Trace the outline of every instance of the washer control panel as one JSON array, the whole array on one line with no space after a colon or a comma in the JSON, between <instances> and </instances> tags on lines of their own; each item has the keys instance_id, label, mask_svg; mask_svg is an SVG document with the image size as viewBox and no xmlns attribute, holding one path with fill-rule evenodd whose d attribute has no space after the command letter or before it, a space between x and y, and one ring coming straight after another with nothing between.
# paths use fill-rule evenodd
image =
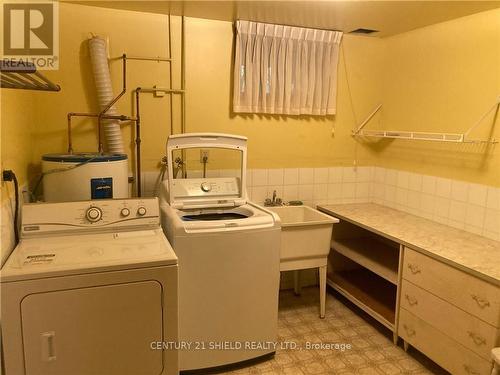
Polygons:
<instances>
[{"instance_id":1,"label":"washer control panel","mask_svg":"<svg viewBox=\"0 0 500 375\"><path fill-rule=\"evenodd\" d=\"M238 197L240 194L240 179L236 177L225 177L221 178L204 178L182 179L177 179L172 183L174 196L176 200L181 200L184 198L218 197Z\"/></svg>"},{"instance_id":2,"label":"washer control panel","mask_svg":"<svg viewBox=\"0 0 500 375\"><path fill-rule=\"evenodd\" d=\"M62 231L107 227L148 226L159 226L160 221L159 214L159 206L157 198L144 198L142 199L126 199L52 203L45 203L27 204L23 206L23 213L22 232L24 236L43 232Z\"/></svg>"}]
</instances>

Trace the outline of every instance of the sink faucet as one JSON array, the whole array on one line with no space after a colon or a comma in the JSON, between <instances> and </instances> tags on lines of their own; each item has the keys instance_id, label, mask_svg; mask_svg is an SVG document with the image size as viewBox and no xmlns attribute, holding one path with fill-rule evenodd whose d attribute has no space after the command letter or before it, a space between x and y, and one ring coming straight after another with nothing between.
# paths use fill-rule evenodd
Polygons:
<instances>
[{"instance_id":1,"label":"sink faucet","mask_svg":"<svg viewBox=\"0 0 500 375\"><path fill-rule=\"evenodd\" d=\"M278 191L274 190L272 195L272 199L268 198L267 197L264 203L265 206L279 206L283 205L283 203L282 199L277 197L277 192Z\"/></svg>"}]
</instances>

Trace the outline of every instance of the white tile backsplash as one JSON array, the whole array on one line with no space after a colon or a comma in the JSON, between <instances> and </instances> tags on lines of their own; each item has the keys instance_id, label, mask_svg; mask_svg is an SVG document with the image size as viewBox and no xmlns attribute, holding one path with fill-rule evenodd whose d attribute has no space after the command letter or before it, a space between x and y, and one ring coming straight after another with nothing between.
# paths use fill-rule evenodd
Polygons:
<instances>
[{"instance_id":1,"label":"white tile backsplash","mask_svg":"<svg viewBox=\"0 0 500 375\"><path fill-rule=\"evenodd\" d=\"M453 180L451 186L451 199L458 201L466 202L468 199L468 194L469 184L465 183L465 182Z\"/></svg>"},{"instance_id":2,"label":"white tile backsplash","mask_svg":"<svg viewBox=\"0 0 500 375\"><path fill-rule=\"evenodd\" d=\"M422 175L413 173L409 173L408 184L408 188L413 191L418 191L419 193L422 189Z\"/></svg>"},{"instance_id":3,"label":"white tile backsplash","mask_svg":"<svg viewBox=\"0 0 500 375\"><path fill-rule=\"evenodd\" d=\"M372 181L372 177L373 167L364 166L362 167L358 167L356 171L356 182L367 183L371 182Z\"/></svg>"},{"instance_id":4,"label":"white tile backsplash","mask_svg":"<svg viewBox=\"0 0 500 375\"><path fill-rule=\"evenodd\" d=\"M436 186L436 177L432 176L423 175L422 178L422 192L429 194L435 194Z\"/></svg>"},{"instance_id":5,"label":"white tile backsplash","mask_svg":"<svg viewBox=\"0 0 500 375\"><path fill-rule=\"evenodd\" d=\"M328 200L328 185L326 184L314 184L313 191L313 200L318 200L316 201L323 200Z\"/></svg>"},{"instance_id":6,"label":"white tile backsplash","mask_svg":"<svg viewBox=\"0 0 500 375\"><path fill-rule=\"evenodd\" d=\"M472 204L484 207L486 206L487 196L488 187L484 185L474 184L470 184L469 187L468 202Z\"/></svg>"},{"instance_id":7,"label":"white tile backsplash","mask_svg":"<svg viewBox=\"0 0 500 375\"><path fill-rule=\"evenodd\" d=\"M329 168L329 176L328 181L330 184L333 183L340 183L342 182L343 168L341 167L332 167L334 168Z\"/></svg>"},{"instance_id":8,"label":"white tile backsplash","mask_svg":"<svg viewBox=\"0 0 500 375\"><path fill-rule=\"evenodd\" d=\"M451 194L451 185L452 181L448 179L444 178L436 178L436 195L440 197L446 198L450 198Z\"/></svg>"},{"instance_id":9,"label":"white tile backsplash","mask_svg":"<svg viewBox=\"0 0 500 375\"><path fill-rule=\"evenodd\" d=\"M298 185L299 183L299 169L297 168L288 168L284 169L284 184L287 185Z\"/></svg>"},{"instance_id":10,"label":"white tile backsplash","mask_svg":"<svg viewBox=\"0 0 500 375\"><path fill-rule=\"evenodd\" d=\"M356 182L356 169L353 167L344 167L342 170L342 182L345 183L352 183Z\"/></svg>"},{"instance_id":11,"label":"white tile backsplash","mask_svg":"<svg viewBox=\"0 0 500 375\"><path fill-rule=\"evenodd\" d=\"M386 169L385 172L385 180L384 182L386 185L395 186L397 185L398 175L398 171L396 170L390 169Z\"/></svg>"},{"instance_id":12,"label":"white tile backsplash","mask_svg":"<svg viewBox=\"0 0 500 375\"><path fill-rule=\"evenodd\" d=\"M256 169L252 170L252 185L255 186L267 186L268 184L268 170L266 169Z\"/></svg>"},{"instance_id":13,"label":"white tile backsplash","mask_svg":"<svg viewBox=\"0 0 500 375\"><path fill-rule=\"evenodd\" d=\"M329 179L329 168L314 168L314 175L313 180L314 184L324 184L328 183Z\"/></svg>"},{"instance_id":14,"label":"white tile backsplash","mask_svg":"<svg viewBox=\"0 0 500 375\"><path fill-rule=\"evenodd\" d=\"M305 201L312 200L313 198L313 193L314 185L312 184L302 184L304 185L299 185L299 199Z\"/></svg>"},{"instance_id":15,"label":"white tile backsplash","mask_svg":"<svg viewBox=\"0 0 500 375\"><path fill-rule=\"evenodd\" d=\"M284 186L283 199L286 201L297 200L299 199L298 186L299 185L286 185Z\"/></svg>"},{"instance_id":16,"label":"white tile backsplash","mask_svg":"<svg viewBox=\"0 0 500 375\"><path fill-rule=\"evenodd\" d=\"M409 173L404 171L398 171L397 176L397 187L399 188L408 189L409 187Z\"/></svg>"},{"instance_id":17,"label":"white tile backsplash","mask_svg":"<svg viewBox=\"0 0 500 375\"><path fill-rule=\"evenodd\" d=\"M284 183L284 170L282 169L269 169L268 172L268 184L271 185L283 185Z\"/></svg>"},{"instance_id":18,"label":"white tile backsplash","mask_svg":"<svg viewBox=\"0 0 500 375\"><path fill-rule=\"evenodd\" d=\"M377 183L384 184L385 182L385 174L386 170L384 168L378 167L374 167L374 176L373 181Z\"/></svg>"},{"instance_id":19,"label":"white tile backsplash","mask_svg":"<svg viewBox=\"0 0 500 375\"><path fill-rule=\"evenodd\" d=\"M299 185L313 184L314 180L314 169L312 168L300 168L299 171Z\"/></svg>"},{"instance_id":20,"label":"white tile backsplash","mask_svg":"<svg viewBox=\"0 0 500 375\"><path fill-rule=\"evenodd\" d=\"M487 195L486 206L489 209L500 210L500 189L498 188L493 187L489 186L487 191Z\"/></svg>"},{"instance_id":21,"label":"white tile backsplash","mask_svg":"<svg viewBox=\"0 0 500 375\"><path fill-rule=\"evenodd\" d=\"M247 170L247 193L254 202L262 204L266 198L271 198L275 189L278 196L286 201L295 200L302 200L305 204L310 205L364 202L373 202L401 210L457 228L482 235L500 242L500 188L496 187L469 183L461 181L378 167L362 167L258 169ZM145 192L152 193L158 172L145 174L143 179ZM213 171L216 176L226 175L226 172Z\"/></svg>"},{"instance_id":22,"label":"white tile backsplash","mask_svg":"<svg viewBox=\"0 0 500 375\"><path fill-rule=\"evenodd\" d=\"M450 220L457 222L465 223L467 204L463 202L455 201L452 200L450 203L450 207L449 216Z\"/></svg>"}]
</instances>

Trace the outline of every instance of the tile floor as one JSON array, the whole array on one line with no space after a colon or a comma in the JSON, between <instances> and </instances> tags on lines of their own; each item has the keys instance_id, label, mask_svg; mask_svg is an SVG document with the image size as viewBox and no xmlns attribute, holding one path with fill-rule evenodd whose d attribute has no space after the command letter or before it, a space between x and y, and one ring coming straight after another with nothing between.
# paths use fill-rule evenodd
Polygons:
<instances>
[{"instance_id":1,"label":"tile floor","mask_svg":"<svg viewBox=\"0 0 500 375\"><path fill-rule=\"evenodd\" d=\"M226 372L228 374L286 374L295 375L318 374L346 374L448 374L443 370L412 348L406 354L400 341L399 346L394 346L392 342L392 333L348 301L331 290L328 294L326 319L318 318L318 289L314 287L303 288L301 297L295 296L292 291L282 291L280 295L279 324L279 342L295 342L299 348L308 342L317 343L327 343L350 344L351 348L343 351L339 349L295 350L286 349L278 350L274 358L252 366Z\"/></svg>"}]
</instances>

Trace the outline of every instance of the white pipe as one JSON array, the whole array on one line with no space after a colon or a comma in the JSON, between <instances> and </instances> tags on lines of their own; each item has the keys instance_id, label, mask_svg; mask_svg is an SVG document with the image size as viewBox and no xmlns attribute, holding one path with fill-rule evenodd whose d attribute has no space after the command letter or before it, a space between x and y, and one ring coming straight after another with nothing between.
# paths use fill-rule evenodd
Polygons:
<instances>
[{"instance_id":1,"label":"white pipe","mask_svg":"<svg viewBox=\"0 0 500 375\"><path fill-rule=\"evenodd\" d=\"M98 103L102 111L114 98L107 56L106 41L102 38L95 36L89 39L89 48L92 67L97 93ZM118 120L103 119L102 122L104 136L106 143L108 152L115 153L125 153L120 125ZM116 107L112 106L107 112L108 115L117 115Z\"/></svg>"}]
</instances>

